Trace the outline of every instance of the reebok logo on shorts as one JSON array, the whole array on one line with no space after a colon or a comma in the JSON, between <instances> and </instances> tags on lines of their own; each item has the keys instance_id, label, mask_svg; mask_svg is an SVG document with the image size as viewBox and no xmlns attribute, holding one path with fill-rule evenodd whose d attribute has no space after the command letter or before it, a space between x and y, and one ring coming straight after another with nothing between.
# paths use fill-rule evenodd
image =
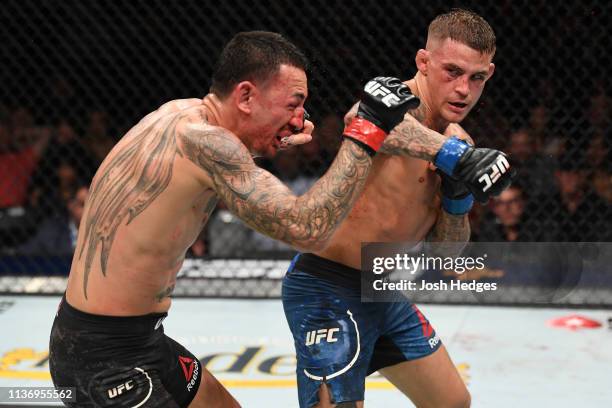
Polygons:
<instances>
[{"instance_id":1,"label":"reebok logo on shorts","mask_svg":"<svg viewBox=\"0 0 612 408\"><path fill-rule=\"evenodd\" d=\"M197 360L187 357L178 356L179 361L183 370L187 383L187 391L191 391L194 386L196 385L199 374L199 365Z\"/></svg>"},{"instance_id":2,"label":"reebok logo on shorts","mask_svg":"<svg viewBox=\"0 0 612 408\"><path fill-rule=\"evenodd\" d=\"M436 346L440 341L440 339L437 334L432 338L428 339L428 343L431 349L435 348Z\"/></svg>"}]
</instances>

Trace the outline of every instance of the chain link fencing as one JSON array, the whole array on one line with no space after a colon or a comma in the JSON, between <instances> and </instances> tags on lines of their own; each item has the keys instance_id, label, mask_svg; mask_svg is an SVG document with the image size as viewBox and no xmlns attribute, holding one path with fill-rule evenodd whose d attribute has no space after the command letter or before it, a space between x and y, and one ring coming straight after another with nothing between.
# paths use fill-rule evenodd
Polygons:
<instances>
[{"instance_id":1,"label":"chain link fencing","mask_svg":"<svg viewBox=\"0 0 612 408\"><path fill-rule=\"evenodd\" d=\"M224 44L238 31L258 29L281 32L303 49L311 61L307 107L317 127L314 142L259 164L275 173L297 193L302 193L324 172L336 153L342 128L342 116L355 101L364 82L372 76L389 75L407 79L415 75L414 53L424 45L429 21L453 7L468 7L485 17L497 34L496 70L481 99L463 124L478 145L498 148L510 153L519 172L517 188L486 206L475 206L470 215L474 241L601 242L612 241L611 83L607 72L612 63L606 44L612 33L612 5L605 0L567 1L559 4L542 1L335 1L185 1L177 2L149 1L112 2L96 1L4 0L0 6L0 81L2 88L0 106L0 272L12 278L1 289L6 292L62 292L76 230L67 226L87 194L80 187L88 185L97 167L113 145L139 119L168 100L206 95L214 63ZM182 273L188 279L200 279L202 283L186 285L186 295L278 296L279 280L294 251L244 227L233 215L220 206L189 253L200 272L196 274L186 266ZM588 291L570 304L612 305L612 297ZM228 266L225 259L257 258L261 269L275 272L241 276L252 265L243 260ZM609 271L599 270L592 286L600 289L612 286ZM15 279L25 279L27 289L11 289ZM56 275L57 286L46 281L45 275ZM529 297L524 301L509 299L508 303L529 303ZM223 283L208 285L206 278ZM26 276L37 276L30 284Z\"/></svg>"}]
</instances>

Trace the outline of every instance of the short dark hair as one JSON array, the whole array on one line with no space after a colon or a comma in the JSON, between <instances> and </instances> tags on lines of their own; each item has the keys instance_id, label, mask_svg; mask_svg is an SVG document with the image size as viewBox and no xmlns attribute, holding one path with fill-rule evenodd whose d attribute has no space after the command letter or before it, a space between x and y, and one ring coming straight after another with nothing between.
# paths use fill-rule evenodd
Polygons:
<instances>
[{"instance_id":1,"label":"short dark hair","mask_svg":"<svg viewBox=\"0 0 612 408\"><path fill-rule=\"evenodd\" d=\"M467 45L472 48L484 54L494 54L496 49L496 38L493 29L483 17L471 11L463 9L453 9L448 12L437 16L430 24L428 30L428 38L434 38L442 40L448 38Z\"/></svg>"},{"instance_id":2,"label":"short dark hair","mask_svg":"<svg viewBox=\"0 0 612 408\"><path fill-rule=\"evenodd\" d=\"M211 92L222 98L229 94L235 85L242 81L264 81L276 74L282 64L288 65L302 69L306 71L308 67L308 62L305 56L295 45L278 33L262 31L239 32L225 46L217 62L212 78Z\"/></svg>"}]
</instances>

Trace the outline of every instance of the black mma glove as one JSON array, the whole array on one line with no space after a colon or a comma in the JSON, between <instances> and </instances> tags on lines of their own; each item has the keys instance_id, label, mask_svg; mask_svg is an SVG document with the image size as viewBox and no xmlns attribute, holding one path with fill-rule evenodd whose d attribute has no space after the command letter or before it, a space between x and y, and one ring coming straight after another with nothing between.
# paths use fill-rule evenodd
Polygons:
<instances>
[{"instance_id":1,"label":"black mma glove","mask_svg":"<svg viewBox=\"0 0 612 408\"><path fill-rule=\"evenodd\" d=\"M505 153L494 149L472 147L465 142L453 136L445 142L435 157L434 163L444 174L464 183L466 187L474 196L476 200L485 204L491 196L496 196L509 187L515 175L515 170L511 168Z\"/></svg>"},{"instance_id":2,"label":"black mma glove","mask_svg":"<svg viewBox=\"0 0 612 408\"><path fill-rule=\"evenodd\" d=\"M343 136L351 139L363 146L372 155L378 151L387 135L394 127L402 121L408 109L414 109L420 105L419 99L411 93L410 89L398 79L393 77L376 77L368 82L364 88L364 93L360 101L356 116L344 131Z\"/></svg>"}]
</instances>

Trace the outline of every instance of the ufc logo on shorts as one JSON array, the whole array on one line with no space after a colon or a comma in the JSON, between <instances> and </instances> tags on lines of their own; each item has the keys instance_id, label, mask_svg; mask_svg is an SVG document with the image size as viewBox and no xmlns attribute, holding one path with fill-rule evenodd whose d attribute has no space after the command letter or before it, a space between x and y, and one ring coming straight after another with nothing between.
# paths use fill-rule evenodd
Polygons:
<instances>
[{"instance_id":1,"label":"ufc logo on shorts","mask_svg":"<svg viewBox=\"0 0 612 408\"><path fill-rule=\"evenodd\" d=\"M125 391L128 391L135 387L132 380L130 380L125 383L117 386L108 390L107 390L109 398L112 399L120 395Z\"/></svg>"},{"instance_id":2,"label":"ufc logo on shorts","mask_svg":"<svg viewBox=\"0 0 612 408\"><path fill-rule=\"evenodd\" d=\"M499 155L496 161L492 166L491 174L485 174L478 179L479 182L486 184L481 191L485 192L511 167L505 156Z\"/></svg>"},{"instance_id":3,"label":"ufc logo on shorts","mask_svg":"<svg viewBox=\"0 0 612 408\"><path fill-rule=\"evenodd\" d=\"M397 105L400 101L398 97L391 93L392 92L377 81L369 81L364 88L366 92L374 96L382 96L381 100L387 107L391 107Z\"/></svg>"},{"instance_id":4,"label":"ufc logo on shorts","mask_svg":"<svg viewBox=\"0 0 612 408\"><path fill-rule=\"evenodd\" d=\"M328 343L337 342L338 338L334 338L334 334L341 330L338 328L331 328L329 329L324 329L314 330L307 333L305 345L308 346L315 344L319 344L324 338Z\"/></svg>"}]
</instances>

